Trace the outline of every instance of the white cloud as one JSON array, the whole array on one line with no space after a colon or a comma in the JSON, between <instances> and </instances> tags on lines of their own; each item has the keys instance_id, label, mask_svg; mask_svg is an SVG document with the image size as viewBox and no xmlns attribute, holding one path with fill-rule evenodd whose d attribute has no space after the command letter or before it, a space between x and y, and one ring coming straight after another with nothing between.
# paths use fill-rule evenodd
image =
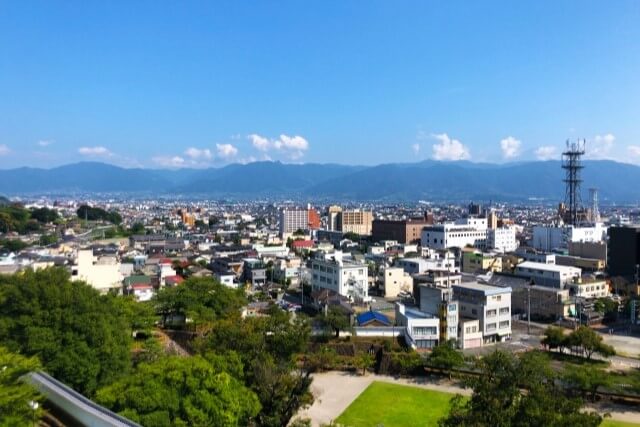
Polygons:
<instances>
[{"instance_id":1,"label":"white cloud","mask_svg":"<svg viewBox=\"0 0 640 427\"><path fill-rule=\"evenodd\" d=\"M270 148L271 144L268 138L255 134L251 134L247 136L249 140L251 140L253 146L257 149L261 151L266 151Z\"/></svg>"},{"instance_id":2,"label":"white cloud","mask_svg":"<svg viewBox=\"0 0 640 427\"><path fill-rule=\"evenodd\" d=\"M411 146L413 152L417 155L421 149L420 144L416 143Z\"/></svg>"},{"instance_id":3,"label":"white cloud","mask_svg":"<svg viewBox=\"0 0 640 427\"><path fill-rule=\"evenodd\" d=\"M502 149L502 155L504 159L512 159L520 155L521 141L511 136L508 136L500 141L501 151Z\"/></svg>"},{"instance_id":4,"label":"white cloud","mask_svg":"<svg viewBox=\"0 0 640 427\"><path fill-rule=\"evenodd\" d=\"M174 168L179 168L187 166L187 161L183 157L179 156L158 156L152 158L152 161L160 166Z\"/></svg>"},{"instance_id":5,"label":"white cloud","mask_svg":"<svg viewBox=\"0 0 640 427\"><path fill-rule=\"evenodd\" d=\"M218 156L224 159L227 159L236 156L238 153L238 149L232 145L230 144L216 144L217 152Z\"/></svg>"},{"instance_id":6,"label":"white cloud","mask_svg":"<svg viewBox=\"0 0 640 427\"><path fill-rule=\"evenodd\" d=\"M0 144L0 156L9 154L11 151L8 146L4 144Z\"/></svg>"},{"instance_id":7,"label":"white cloud","mask_svg":"<svg viewBox=\"0 0 640 427\"><path fill-rule=\"evenodd\" d=\"M603 135L596 135L591 142L586 144L585 157L590 158L600 159L605 158L610 158L609 154L613 146L614 142L616 138L613 134L609 133Z\"/></svg>"},{"instance_id":8,"label":"white cloud","mask_svg":"<svg viewBox=\"0 0 640 427\"><path fill-rule=\"evenodd\" d=\"M556 159L558 156L557 151L557 147L551 146L540 146L535 150L535 154L538 160L547 160Z\"/></svg>"},{"instance_id":9,"label":"white cloud","mask_svg":"<svg viewBox=\"0 0 640 427\"><path fill-rule=\"evenodd\" d=\"M640 146L636 145L629 145L627 148L628 151L631 156L636 157L640 157Z\"/></svg>"},{"instance_id":10,"label":"white cloud","mask_svg":"<svg viewBox=\"0 0 640 427\"><path fill-rule=\"evenodd\" d=\"M56 141L50 140L39 140L37 143L38 146L42 147L46 147L54 143Z\"/></svg>"},{"instance_id":11,"label":"white cloud","mask_svg":"<svg viewBox=\"0 0 640 427\"><path fill-rule=\"evenodd\" d=\"M194 147L190 147L185 151L185 155L195 160L201 159L210 160L214 157L209 149L199 149Z\"/></svg>"},{"instance_id":12,"label":"white cloud","mask_svg":"<svg viewBox=\"0 0 640 427\"><path fill-rule=\"evenodd\" d=\"M81 147L78 149L78 153L85 156L106 157L110 157L114 154L106 148L102 146L96 146L92 147Z\"/></svg>"},{"instance_id":13,"label":"white cloud","mask_svg":"<svg viewBox=\"0 0 640 427\"><path fill-rule=\"evenodd\" d=\"M445 133L441 134L433 134L431 136L441 142L432 145L433 157L436 160L465 160L470 158L470 154L469 149L456 139L452 139Z\"/></svg>"},{"instance_id":14,"label":"white cloud","mask_svg":"<svg viewBox=\"0 0 640 427\"><path fill-rule=\"evenodd\" d=\"M290 159L300 159L309 148L309 143L304 137L297 135L293 136L289 136L285 134L281 134L277 139L272 139L256 134L250 134L248 137L252 144L257 150L265 152L273 149L281 151L287 155Z\"/></svg>"}]
</instances>

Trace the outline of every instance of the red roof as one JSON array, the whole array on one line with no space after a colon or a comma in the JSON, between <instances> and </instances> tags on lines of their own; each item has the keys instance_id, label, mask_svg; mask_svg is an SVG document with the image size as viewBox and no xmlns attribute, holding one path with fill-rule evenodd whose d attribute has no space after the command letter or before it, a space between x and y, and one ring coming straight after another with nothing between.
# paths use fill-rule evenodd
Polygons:
<instances>
[{"instance_id":1,"label":"red roof","mask_svg":"<svg viewBox=\"0 0 640 427\"><path fill-rule=\"evenodd\" d=\"M296 240L292 242L292 247L295 248L311 248L314 246L314 242L310 240Z\"/></svg>"},{"instance_id":2,"label":"red roof","mask_svg":"<svg viewBox=\"0 0 640 427\"><path fill-rule=\"evenodd\" d=\"M154 288L153 287L152 285L143 283L137 283L132 285L131 284L131 288L135 290L150 289Z\"/></svg>"},{"instance_id":3,"label":"red roof","mask_svg":"<svg viewBox=\"0 0 640 427\"><path fill-rule=\"evenodd\" d=\"M171 259L167 258L162 258L164 259L161 259L159 263L162 264L167 264L171 265L172 263Z\"/></svg>"},{"instance_id":4,"label":"red roof","mask_svg":"<svg viewBox=\"0 0 640 427\"><path fill-rule=\"evenodd\" d=\"M178 284L183 282L184 280L184 278L178 275L174 275L172 276L166 276L165 278L165 282L168 283L174 283Z\"/></svg>"}]
</instances>

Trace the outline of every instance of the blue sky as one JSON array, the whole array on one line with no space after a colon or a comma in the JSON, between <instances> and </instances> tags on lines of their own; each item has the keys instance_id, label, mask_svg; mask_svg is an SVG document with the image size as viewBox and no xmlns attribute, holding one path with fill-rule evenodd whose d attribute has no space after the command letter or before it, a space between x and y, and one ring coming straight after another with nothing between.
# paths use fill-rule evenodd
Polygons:
<instances>
[{"instance_id":1,"label":"blue sky","mask_svg":"<svg viewBox=\"0 0 640 427\"><path fill-rule=\"evenodd\" d=\"M498 162L556 158L566 138L586 138L588 156L640 163L640 1L541 1L312 1L146 2L26 1L0 2L0 169L24 165L48 167L83 160L98 160L126 166L159 167L200 167L266 159L294 162L369 164L435 159Z\"/></svg>"}]
</instances>

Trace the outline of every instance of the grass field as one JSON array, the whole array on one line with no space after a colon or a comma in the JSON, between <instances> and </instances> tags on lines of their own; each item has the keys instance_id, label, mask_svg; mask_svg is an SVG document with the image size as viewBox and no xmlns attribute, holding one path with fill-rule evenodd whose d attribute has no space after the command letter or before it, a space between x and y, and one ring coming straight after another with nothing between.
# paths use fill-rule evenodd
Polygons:
<instances>
[{"instance_id":1,"label":"grass field","mask_svg":"<svg viewBox=\"0 0 640 427\"><path fill-rule=\"evenodd\" d=\"M388 427L412 426L421 427L432 427L437 426L437 421L447 413L452 394L408 386L398 385L381 382L374 382L335 420L338 424L353 427L367 427L381 425Z\"/></svg>"},{"instance_id":2,"label":"grass field","mask_svg":"<svg viewBox=\"0 0 640 427\"><path fill-rule=\"evenodd\" d=\"M607 419L601 424L601 427L640 427L640 424L636 423L631 423L613 420Z\"/></svg>"}]
</instances>

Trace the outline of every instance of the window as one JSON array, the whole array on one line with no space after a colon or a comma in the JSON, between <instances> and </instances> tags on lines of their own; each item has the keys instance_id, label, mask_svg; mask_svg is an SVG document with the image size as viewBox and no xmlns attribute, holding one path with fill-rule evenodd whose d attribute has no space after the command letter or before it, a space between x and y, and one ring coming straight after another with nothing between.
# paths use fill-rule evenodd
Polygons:
<instances>
[{"instance_id":1,"label":"window","mask_svg":"<svg viewBox=\"0 0 640 427\"><path fill-rule=\"evenodd\" d=\"M500 315L508 314L510 310L509 307L504 307L500 308Z\"/></svg>"},{"instance_id":2,"label":"window","mask_svg":"<svg viewBox=\"0 0 640 427\"><path fill-rule=\"evenodd\" d=\"M477 315L477 311L475 308L471 310L471 312L473 315Z\"/></svg>"},{"instance_id":3,"label":"window","mask_svg":"<svg viewBox=\"0 0 640 427\"><path fill-rule=\"evenodd\" d=\"M456 311L456 304L450 304L449 307L449 311L452 312Z\"/></svg>"},{"instance_id":4,"label":"window","mask_svg":"<svg viewBox=\"0 0 640 427\"><path fill-rule=\"evenodd\" d=\"M437 328L435 327L413 327L412 330L412 335L423 335L421 336L428 335L436 335L437 333Z\"/></svg>"},{"instance_id":5,"label":"window","mask_svg":"<svg viewBox=\"0 0 640 427\"><path fill-rule=\"evenodd\" d=\"M488 318L489 317L493 317L496 316L497 312L496 308L491 310L487 310L486 314Z\"/></svg>"},{"instance_id":6,"label":"window","mask_svg":"<svg viewBox=\"0 0 640 427\"><path fill-rule=\"evenodd\" d=\"M508 328L509 326L509 321L501 321L499 324L499 328L502 329Z\"/></svg>"},{"instance_id":7,"label":"window","mask_svg":"<svg viewBox=\"0 0 640 427\"><path fill-rule=\"evenodd\" d=\"M489 331L495 331L496 329L496 323L491 323L486 325L486 330Z\"/></svg>"}]
</instances>

